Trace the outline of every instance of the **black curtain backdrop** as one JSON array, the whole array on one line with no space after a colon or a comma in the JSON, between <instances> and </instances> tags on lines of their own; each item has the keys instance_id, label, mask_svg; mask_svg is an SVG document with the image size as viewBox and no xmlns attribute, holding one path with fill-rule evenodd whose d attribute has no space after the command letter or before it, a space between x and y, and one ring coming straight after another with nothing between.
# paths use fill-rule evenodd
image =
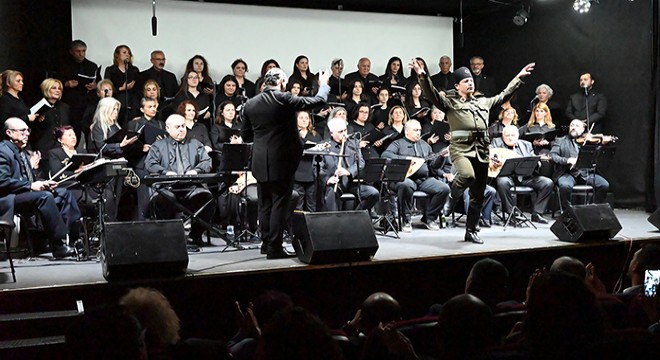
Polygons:
<instances>
[{"instance_id":1,"label":"black curtain backdrop","mask_svg":"<svg viewBox=\"0 0 660 360\"><path fill-rule=\"evenodd\" d=\"M559 102L564 110L571 94L579 91L579 75L590 71L596 81L594 87L607 96L609 106L605 121L606 134L618 136L616 157L610 167L601 171L610 183L616 205L622 207L640 207L653 208L655 199L651 190L655 182L654 169L655 140L655 89L653 85L654 61L654 5L658 0L638 1L604 1L593 5L588 14L579 14L572 9L572 1L565 0L546 3L534 2L527 25L520 27L513 25L512 18L518 8L504 6L487 13L469 16L464 19L464 48L460 47L460 35L457 27L454 68L468 64L470 56L479 55L485 58L484 73L495 76L498 88L503 89L510 79L528 62L536 61L536 69L532 76L524 79L526 84L518 90L516 103L520 109L527 110L535 89L541 82L550 85L554 91L553 100Z\"/></svg>"},{"instance_id":2,"label":"black curtain backdrop","mask_svg":"<svg viewBox=\"0 0 660 360\"><path fill-rule=\"evenodd\" d=\"M40 99L39 85L46 77L47 72L57 70L62 61L68 59L68 47L72 39L71 16L71 0L12 0L10 1L0 1L0 71L7 69L20 70L24 75L24 89L22 93L27 105L30 106Z\"/></svg>"}]
</instances>

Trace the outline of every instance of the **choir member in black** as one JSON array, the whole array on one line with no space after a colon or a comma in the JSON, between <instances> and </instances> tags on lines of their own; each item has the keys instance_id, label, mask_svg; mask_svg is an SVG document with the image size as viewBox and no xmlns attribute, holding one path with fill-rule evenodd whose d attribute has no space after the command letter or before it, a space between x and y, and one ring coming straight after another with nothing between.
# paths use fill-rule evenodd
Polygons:
<instances>
[{"instance_id":1,"label":"choir member in black","mask_svg":"<svg viewBox=\"0 0 660 360\"><path fill-rule=\"evenodd\" d=\"M30 111L19 94L23 90L24 80L23 74L21 72L13 70L4 70L0 76L1 83L0 94L0 121L4 122L6 120L11 117L16 117L27 123L35 121L40 114L30 114Z\"/></svg>"},{"instance_id":2,"label":"choir member in black","mask_svg":"<svg viewBox=\"0 0 660 360\"><path fill-rule=\"evenodd\" d=\"M264 83L264 77L267 71L273 68L280 68L279 64L276 60L272 59L269 59L263 62L261 69L260 76L255 83L255 94L256 94L260 93L263 89Z\"/></svg>"},{"instance_id":3,"label":"choir member in black","mask_svg":"<svg viewBox=\"0 0 660 360\"><path fill-rule=\"evenodd\" d=\"M164 123L156 119L157 111L159 102L155 99L146 97L141 99L140 110L143 116L135 118L127 124L127 130L135 132L141 129L144 134L144 126L152 126L160 129L164 129ZM126 157L129 162L129 166L133 168L142 181L149 173L146 171L144 162L151 145L138 140L134 143L126 147L124 151ZM148 219L149 190L145 184L141 182L137 189L137 205L136 214L134 218L139 221Z\"/></svg>"},{"instance_id":4,"label":"choir member in black","mask_svg":"<svg viewBox=\"0 0 660 360\"><path fill-rule=\"evenodd\" d=\"M381 153L394 141L398 139L403 138L405 135L404 127L408 120L408 115L402 105L397 105L392 107L389 113L388 125L383 131L386 136L389 135L389 137L385 140L381 142L383 143L379 148Z\"/></svg>"},{"instance_id":5,"label":"choir member in black","mask_svg":"<svg viewBox=\"0 0 660 360\"><path fill-rule=\"evenodd\" d=\"M179 84L174 73L168 71L164 69L166 61L164 52L160 50L153 50L150 55L150 60L152 64L152 67L140 73L138 88L143 88L147 80L155 80L160 88L160 97L157 99L159 104L163 106L167 105L173 100L177 93L179 88Z\"/></svg>"},{"instance_id":6,"label":"choir member in black","mask_svg":"<svg viewBox=\"0 0 660 360\"><path fill-rule=\"evenodd\" d=\"M96 90L96 96L87 106L84 112L83 117L83 126L87 129L86 132L90 134L86 136L86 148L88 152L94 152L95 147L91 138L91 127L98 103L100 99L107 97L113 97L114 89L113 85L111 81L106 79L103 79L97 83Z\"/></svg>"},{"instance_id":7,"label":"choir member in black","mask_svg":"<svg viewBox=\"0 0 660 360\"><path fill-rule=\"evenodd\" d=\"M145 82L143 88L142 94L143 98L149 98L157 100L161 98L161 89L158 83L155 80L151 79ZM162 112L166 109L171 109L167 106L158 101L158 111L156 115L155 119L164 123L164 120Z\"/></svg>"},{"instance_id":8,"label":"choir member in black","mask_svg":"<svg viewBox=\"0 0 660 360\"><path fill-rule=\"evenodd\" d=\"M198 87L199 83L199 77L196 72L192 71L187 73L187 76L184 83L183 81L171 108L175 111L181 102L188 100L194 101L198 109L198 119L202 124L211 125L213 109L211 107L208 96L199 91Z\"/></svg>"},{"instance_id":9,"label":"choir member in black","mask_svg":"<svg viewBox=\"0 0 660 360\"><path fill-rule=\"evenodd\" d=\"M233 75L226 75L220 83L218 87L218 91L215 98L215 103L219 104L227 100L232 101L237 108L241 104L242 99L237 95L239 95L237 91L238 83Z\"/></svg>"},{"instance_id":10,"label":"choir member in black","mask_svg":"<svg viewBox=\"0 0 660 360\"><path fill-rule=\"evenodd\" d=\"M566 109L566 120L571 121L577 119L585 122L589 133L602 133L605 127L604 121L607 111L607 100L604 94L593 88L595 81L591 73L585 73L580 76L579 82L581 90L571 95Z\"/></svg>"},{"instance_id":11,"label":"choir member in black","mask_svg":"<svg viewBox=\"0 0 660 360\"><path fill-rule=\"evenodd\" d=\"M299 79L293 79L292 81L288 82L286 87L286 91L290 92L292 95L296 96L300 96L303 86Z\"/></svg>"},{"instance_id":12,"label":"choir member in black","mask_svg":"<svg viewBox=\"0 0 660 360\"><path fill-rule=\"evenodd\" d=\"M388 159L398 159L421 158L424 163L418 170L403 181L393 185L397 192L397 196L403 217L402 231L411 233L412 205L414 191L421 191L427 193L430 198L421 221L429 230L439 230L440 226L437 221L442 207L450 192L449 186L434 177L434 170L442 166L444 160L439 156L427 165L426 160L432 153L431 146L421 139L421 124L415 120L409 120L405 126L405 137L392 142L383 153L382 157Z\"/></svg>"},{"instance_id":13,"label":"choir member in black","mask_svg":"<svg viewBox=\"0 0 660 360\"><path fill-rule=\"evenodd\" d=\"M173 114L166 121L166 130L170 136L153 143L147 155L145 162L146 170L151 174L171 176L182 175L194 175L208 173L211 168L211 160L203 144L194 139L186 141L186 131L185 120L181 115ZM178 210L168 198L176 198L177 202L184 206L192 212L199 211L203 205L207 204L197 217L210 223L213 208L206 203L212 198L211 192L201 184L191 185L183 183L168 190L163 190L166 194L167 198L160 194L154 192L151 199L155 217L161 219L170 219L175 217ZM193 243L198 246L203 246L202 235L205 228L197 221L193 221L189 235Z\"/></svg>"},{"instance_id":14,"label":"choir member in black","mask_svg":"<svg viewBox=\"0 0 660 360\"><path fill-rule=\"evenodd\" d=\"M292 73L290 77L290 81L297 79L302 83L303 87L301 96L309 96L314 93L313 89L315 88L315 77L313 73L309 70L309 61L307 57L303 55L300 55L295 59Z\"/></svg>"},{"instance_id":15,"label":"choir member in black","mask_svg":"<svg viewBox=\"0 0 660 360\"><path fill-rule=\"evenodd\" d=\"M348 130L348 134L358 133L362 134L358 138L362 155L365 161L374 158L379 158L379 153L375 150L376 144L372 144L367 137L363 137L375 128L370 121L370 107L365 103L361 103L358 107L356 115L350 123L349 121ZM377 142L381 145L382 145L382 142Z\"/></svg>"},{"instance_id":16,"label":"choir member in black","mask_svg":"<svg viewBox=\"0 0 660 360\"><path fill-rule=\"evenodd\" d=\"M303 155L295 173L293 189L298 195L298 200L296 205L296 209L312 212L316 211L317 207L317 202L316 195L317 191L316 174L314 156L307 155ZM301 139L304 143L308 142L320 143L322 139L318 133L312 128L311 121L311 116L309 112L300 110L297 114L297 125Z\"/></svg>"},{"instance_id":17,"label":"choir member in black","mask_svg":"<svg viewBox=\"0 0 660 360\"><path fill-rule=\"evenodd\" d=\"M377 97L378 101L378 104L372 105L372 117L371 115L372 122L376 128L382 130L388 125L390 106L389 108L390 96L390 92L389 88L381 87L378 91Z\"/></svg>"},{"instance_id":18,"label":"choir member in black","mask_svg":"<svg viewBox=\"0 0 660 360\"><path fill-rule=\"evenodd\" d=\"M73 245L80 235L78 224L81 214L76 202L71 193L65 189L57 188L57 183L52 180L38 180L32 171L32 165L33 161L25 151L29 139L30 131L25 122L18 118L13 117L5 121L3 129L6 138L0 144L0 196L4 202L3 210L12 209L14 213L32 216L38 214L50 243L54 258L61 258L75 255L75 250L64 243L65 238L69 233L69 240Z\"/></svg>"},{"instance_id":19,"label":"choir member in black","mask_svg":"<svg viewBox=\"0 0 660 360\"><path fill-rule=\"evenodd\" d=\"M222 144L227 143L239 143L238 140L241 135L231 135L227 132L220 130L223 128L237 130L241 130L241 124L238 120L234 104L230 101L225 101L218 106L214 124L211 129L210 135L212 146L214 150L222 150Z\"/></svg>"},{"instance_id":20,"label":"choir member in black","mask_svg":"<svg viewBox=\"0 0 660 360\"><path fill-rule=\"evenodd\" d=\"M245 97L249 98L254 96L256 92L255 84L246 78L245 77L245 73L248 72L248 65L244 60L239 58L234 61L231 66L232 70L234 76L237 81L238 89Z\"/></svg>"},{"instance_id":21,"label":"choir member in black","mask_svg":"<svg viewBox=\"0 0 660 360\"><path fill-rule=\"evenodd\" d=\"M420 57L416 57L415 60L417 60L424 69L426 72L426 74L430 74L427 64L424 59ZM417 82L417 78L416 74L413 69L411 69L410 74L408 80L410 82L414 81Z\"/></svg>"},{"instance_id":22,"label":"choir member in black","mask_svg":"<svg viewBox=\"0 0 660 360\"><path fill-rule=\"evenodd\" d=\"M199 78L199 90L210 97L214 95L214 82L209 73L209 68L208 63L204 57L200 55L196 55L188 60L184 74L187 74L182 78L182 82L186 82L186 75L192 71L196 72Z\"/></svg>"},{"instance_id":23,"label":"choir member in black","mask_svg":"<svg viewBox=\"0 0 660 360\"><path fill-rule=\"evenodd\" d=\"M441 129L441 133L437 134L429 135L426 141L431 147L434 153L438 153L449 145L451 136L445 113L435 106L431 106L431 121L422 125L422 134L428 134L433 130L434 126Z\"/></svg>"},{"instance_id":24,"label":"choir member in black","mask_svg":"<svg viewBox=\"0 0 660 360\"><path fill-rule=\"evenodd\" d=\"M362 172L365 164L356 139L347 139L347 130L346 123L343 119L331 118L328 122L330 134L330 151L336 153L342 153L347 157L324 156L324 161L322 167L322 178L325 185L324 207L325 211L338 211L338 198L342 192L349 192L355 195L359 200L358 210L364 209L369 210L378 202L379 196L379 192L372 186L364 184L359 185L359 190L356 182L352 181L358 177L358 171ZM337 192L335 192L335 184L337 184Z\"/></svg>"},{"instance_id":25,"label":"choir member in black","mask_svg":"<svg viewBox=\"0 0 660 360\"><path fill-rule=\"evenodd\" d=\"M489 126L488 131L490 138L493 139L501 136L504 128L506 126L512 125L518 127L518 114L515 108L511 107L507 107L500 111L497 121L493 123Z\"/></svg>"},{"instance_id":26,"label":"choir member in black","mask_svg":"<svg viewBox=\"0 0 660 360\"><path fill-rule=\"evenodd\" d=\"M379 79L382 83L381 87L388 87L392 85L405 86L406 84L406 78L403 73L402 62L399 57L393 57L389 59L386 67L385 74L381 75Z\"/></svg>"},{"instance_id":27,"label":"choir member in black","mask_svg":"<svg viewBox=\"0 0 660 360\"><path fill-rule=\"evenodd\" d=\"M524 138L527 133L544 133L556 130L550 111L546 104L540 103L534 107L533 112L528 123L519 128L520 138ZM542 137L533 139L532 144L534 149L534 153L541 156L543 160L548 160L548 156L553 144L551 141L547 140ZM549 161L544 161L539 172L540 175L550 178L553 172L553 166Z\"/></svg>"},{"instance_id":28,"label":"choir member in black","mask_svg":"<svg viewBox=\"0 0 660 360\"><path fill-rule=\"evenodd\" d=\"M413 77L410 80L406 89L405 105L409 116L423 124L428 122L428 117L430 110L431 104L424 98L422 89L417 79Z\"/></svg>"},{"instance_id":29,"label":"choir member in black","mask_svg":"<svg viewBox=\"0 0 660 360\"><path fill-rule=\"evenodd\" d=\"M29 123L32 132L30 138L30 145L32 150L40 153L42 158L38 168L38 173L41 177L45 177L45 174L48 170L48 151L59 146L54 134L54 130L61 125L70 125L70 119L69 106L61 101L63 86L59 79L47 78L41 84L40 88L43 95L46 100L51 107L45 114L41 115L34 121Z\"/></svg>"},{"instance_id":30,"label":"choir member in black","mask_svg":"<svg viewBox=\"0 0 660 360\"><path fill-rule=\"evenodd\" d=\"M331 86L331 91L328 98L328 102L342 102L343 96L346 93L340 88L345 87L345 80L341 77L343 72L344 66L343 60L339 58L332 59L330 70L331 70L331 76L329 82L330 88Z\"/></svg>"},{"instance_id":31,"label":"choir member in black","mask_svg":"<svg viewBox=\"0 0 660 360\"><path fill-rule=\"evenodd\" d=\"M83 121L83 116L87 106L89 103L96 102L95 95L97 84L101 79L98 65L86 58L87 45L81 40L75 40L70 43L69 52L71 56L67 61L61 71L61 80L64 86L63 101L70 106L70 121L75 130L77 139L82 139L81 132L87 137L90 133L89 126L90 122L85 125Z\"/></svg>"},{"instance_id":32,"label":"choir member in black","mask_svg":"<svg viewBox=\"0 0 660 360\"><path fill-rule=\"evenodd\" d=\"M436 89L445 91L454 89L455 80L451 71L452 62L450 56L442 56L439 61L440 72L430 77Z\"/></svg>"},{"instance_id":33,"label":"choir member in black","mask_svg":"<svg viewBox=\"0 0 660 360\"><path fill-rule=\"evenodd\" d=\"M212 149L212 145L208 129L205 125L198 122L197 117L198 110L195 103L190 100L185 100L179 104L176 113L184 117L187 130L186 138L189 142L191 139L195 139L202 143L207 151L209 153Z\"/></svg>"},{"instance_id":34,"label":"choir member in black","mask_svg":"<svg viewBox=\"0 0 660 360\"><path fill-rule=\"evenodd\" d=\"M139 92L141 89L135 87L139 74L139 69L133 65L133 56L130 48L126 45L120 45L115 48L113 56L113 65L105 69L104 79L109 79L116 87L115 98L121 102L121 111L119 115L118 122L124 125L131 119L138 116L139 98Z\"/></svg>"},{"instance_id":35,"label":"choir member in black","mask_svg":"<svg viewBox=\"0 0 660 360\"><path fill-rule=\"evenodd\" d=\"M370 105L370 99L368 95L364 93L364 87L363 83L359 80L353 80L348 83L349 87L348 89L350 94L344 101L345 106L347 113L350 118L354 118L356 114L357 110L358 104L362 103L366 103Z\"/></svg>"},{"instance_id":36,"label":"choir member in black","mask_svg":"<svg viewBox=\"0 0 660 360\"><path fill-rule=\"evenodd\" d=\"M362 81L364 86L365 91L364 93L370 97L370 103L377 103L376 96L377 92L380 87L380 81L376 75L370 72L371 64L371 60L365 57L360 59L357 65L358 71L350 73L345 76L345 80L350 83L352 81L357 79Z\"/></svg>"},{"instance_id":37,"label":"choir member in black","mask_svg":"<svg viewBox=\"0 0 660 360\"><path fill-rule=\"evenodd\" d=\"M483 74L484 63L484 59L479 56L473 56L470 60L470 69L472 73L475 88L475 92L480 93L487 97L491 97L497 94L497 89L494 77L487 75Z\"/></svg>"},{"instance_id":38,"label":"choir member in black","mask_svg":"<svg viewBox=\"0 0 660 360\"><path fill-rule=\"evenodd\" d=\"M114 159L120 158L124 156L124 149L138 140L138 136L134 136L130 138L124 137L120 143L110 143L106 144L105 140L112 136L122 128L118 123L118 118L120 111L121 103L116 99L111 97L107 97L100 100L94 115L91 133L92 140L95 152L102 152L102 157ZM110 182L109 186L114 193L113 196L105 198L106 204L106 215L109 221L115 221L117 217L118 204L123 182L115 179Z\"/></svg>"},{"instance_id":39,"label":"choir member in black","mask_svg":"<svg viewBox=\"0 0 660 360\"><path fill-rule=\"evenodd\" d=\"M542 103L546 104L549 109L552 116L553 122L557 127L557 131L562 131L562 136L566 131L569 125L564 122L564 114L562 110L561 106L557 101L551 100L554 93L553 89L549 85L545 84L540 84L535 90L536 97L532 100L531 107L527 112L531 113L534 106L538 103Z\"/></svg>"}]
</instances>

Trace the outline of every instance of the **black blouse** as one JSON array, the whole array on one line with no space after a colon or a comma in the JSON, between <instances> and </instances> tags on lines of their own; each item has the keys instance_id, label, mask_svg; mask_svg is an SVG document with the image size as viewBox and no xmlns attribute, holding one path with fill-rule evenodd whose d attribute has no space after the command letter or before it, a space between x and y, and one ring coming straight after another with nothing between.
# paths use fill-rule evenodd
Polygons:
<instances>
[{"instance_id":1,"label":"black blouse","mask_svg":"<svg viewBox=\"0 0 660 360\"><path fill-rule=\"evenodd\" d=\"M192 128L187 128L187 132L186 137L187 140L196 139L201 142L205 146L212 147L212 144L207 127L201 123L195 122Z\"/></svg>"},{"instance_id":2,"label":"black blouse","mask_svg":"<svg viewBox=\"0 0 660 360\"><path fill-rule=\"evenodd\" d=\"M296 182L313 182L315 179L314 156L304 155L301 159L296 170L294 178ZM300 139L304 142L310 141L316 143L322 142L321 136L317 133L313 133L310 131L308 131L305 137Z\"/></svg>"},{"instance_id":3,"label":"black blouse","mask_svg":"<svg viewBox=\"0 0 660 360\"><path fill-rule=\"evenodd\" d=\"M28 124L32 131L29 141L33 150L39 150L44 156L49 150L61 147L54 134L55 128L70 124L70 110L69 105L61 101L57 101L53 106L53 108L47 111L44 115L44 120L40 122L38 118Z\"/></svg>"},{"instance_id":4,"label":"black blouse","mask_svg":"<svg viewBox=\"0 0 660 360\"><path fill-rule=\"evenodd\" d=\"M21 97L15 97L11 94L5 91L0 98L0 121L4 123L4 121L11 117L17 117L21 119L28 124L29 121L28 116L30 112L29 108L25 104Z\"/></svg>"}]
</instances>

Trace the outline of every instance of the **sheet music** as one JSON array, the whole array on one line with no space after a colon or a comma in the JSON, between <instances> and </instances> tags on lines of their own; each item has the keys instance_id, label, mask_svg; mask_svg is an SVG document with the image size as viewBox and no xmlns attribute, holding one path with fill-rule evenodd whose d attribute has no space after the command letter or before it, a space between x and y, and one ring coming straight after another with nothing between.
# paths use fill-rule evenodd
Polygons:
<instances>
[{"instance_id":1,"label":"sheet music","mask_svg":"<svg viewBox=\"0 0 660 360\"><path fill-rule=\"evenodd\" d=\"M30 108L30 114L36 114L42 107L46 106L49 108L53 108L53 106L45 99L47 98L43 98L38 102L34 105L34 106Z\"/></svg>"}]
</instances>

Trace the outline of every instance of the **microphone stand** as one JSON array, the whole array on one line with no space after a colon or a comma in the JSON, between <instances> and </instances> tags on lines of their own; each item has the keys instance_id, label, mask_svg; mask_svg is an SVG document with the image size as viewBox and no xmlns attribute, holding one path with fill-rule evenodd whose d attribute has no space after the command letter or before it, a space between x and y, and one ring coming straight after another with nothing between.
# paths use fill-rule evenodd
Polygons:
<instances>
[{"instance_id":1,"label":"microphone stand","mask_svg":"<svg viewBox=\"0 0 660 360\"><path fill-rule=\"evenodd\" d=\"M588 87L586 87L584 89L585 95L585 99L586 123L586 127L589 132L591 132L589 114L589 106L588 95L589 97L588 91Z\"/></svg>"},{"instance_id":2,"label":"microphone stand","mask_svg":"<svg viewBox=\"0 0 660 360\"><path fill-rule=\"evenodd\" d=\"M125 121L124 125L125 127L128 123L129 119L129 108L130 110L129 103L129 99L128 78L128 74L130 66L130 62L126 59L124 60L125 70L125 83L126 103Z\"/></svg>"}]
</instances>

